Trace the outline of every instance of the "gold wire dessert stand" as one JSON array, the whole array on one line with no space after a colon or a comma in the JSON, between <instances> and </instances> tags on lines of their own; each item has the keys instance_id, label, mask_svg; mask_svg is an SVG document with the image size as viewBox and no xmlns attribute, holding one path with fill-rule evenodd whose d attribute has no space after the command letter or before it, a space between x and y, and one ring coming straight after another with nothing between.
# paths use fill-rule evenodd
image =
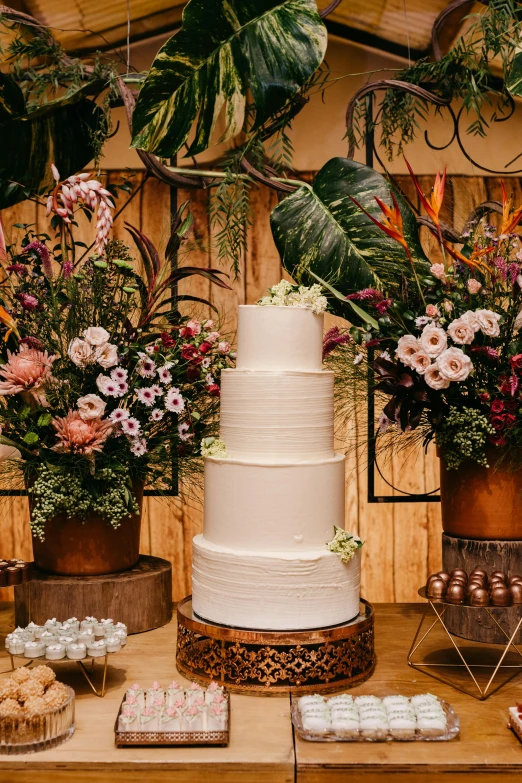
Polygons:
<instances>
[{"instance_id":1,"label":"gold wire dessert stand","mask_svg":"<svg viewBox=\"0 0 522 783\"><path fill-rule=\"evenodd\" d=\"M93 692L98 697L103 698L106 691L106 681L108 661L109 655L113 655L116 653L107 653L103 656L98 656L91 658L91 662L89 668L84 664L84 660L64 658L56 660L49 660L44 657L40 657L32 659L28 659L23 656L19 656L10 654L11 662L11 672L16 668L21 668L15 666L15 659L25 660L24 667L30 667L33 663L40 664L51 664L76 663L79 667ZM100 690L97 689L90 675L93 675L95 661L104 658L102 677L102 685Z\"/></svg>"},{"instance_id":2,"label":"gold wire dessert stand","mask_svg":"<svg viewBox=\"0 0 522 783\"><path fill-rule=\"evenodd\" d=\"M376 660L374 649L374 610L369 602L361 599L359 615L351 622L333 627L302 631L259 631L228 627L211 623L200 618L193 612L191 595L178 604L177 614L178 628L176 660L178 671L188 678L205 685L214 680L234 692L264 695L292 692L299 693L334 690L351 687L369 678L374 671Z\"/></svg>"},{"instance_id":3,"label":"gold wire dessert stand","mask_svg":"<svg viewBox=\"0 0 522 783\"><path fill-rule=\"evenodd\" d=\"M522 623L522 604L509 607L477 606L462 605L463 609L486 613L507 640L505 646L500 646L498 662L494 663L471 663L465 658L466 647L455 642L455 635L450 632L444 621L445 612L450 607L458 609L459 605L448 603L441 599L432 599L427 597L424 586L417 592L421 597L428 600L408 654L408 665L482 702L505 685L522 671L522 652L514 642ZM450 651L457 654L457 661L442 660L428 663L424 658L420 661L414 660L415 654L426 641L433 631L442 628L451 645ZM518 612L518 621L512 634L507 633L495 616L496 608L504 610L508 609ZM466 687L457 679L437 673L436 669L453 669L464 670L472 681L471 688ZM479 681L474 673L474 668L481 671L492 669L491 675L484 686ZM510 651L516 653L521 660L516 663L504 663ZM512 672L498 684L496 682L499 672L506 670ZM421 636L422 628L431 610L431 623ZM499 646L475 641L476 645L487 647L488 651Z\"/></svg>"}]
</instances>

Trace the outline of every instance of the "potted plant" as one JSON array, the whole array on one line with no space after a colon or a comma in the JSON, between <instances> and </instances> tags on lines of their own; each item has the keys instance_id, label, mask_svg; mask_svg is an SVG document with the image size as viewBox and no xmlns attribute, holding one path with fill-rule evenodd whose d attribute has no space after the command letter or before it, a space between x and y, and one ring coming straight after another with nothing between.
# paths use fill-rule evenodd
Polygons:
<instances>
[{"instance_id":1,"label":"potted plant","mask_svg":"<svg viewBox=\"0 0 522 783\"><path fill-rule=\"evenodd\" d=\"M220 371L230 363L230 347L210 320L201 321L179 315L178 301L197 297L176 296L176 282L197 273L226 288L218 271L185 266L177 268L172 265L176 252L190 227L190 219L181 208L163 259L145 235L127 225L137 251L135 259L124 242L109 239L114 205L111 193L86 174L71 176L63 183L54 168L56 184L46 203L58 241L54 246L50 236L27 226L21 244L6 244L1 232L0 251L3 275L1 286L0 411L1 443L17 451L2 463L3 479L23 477L29 493L34 554L37 568L61 574L93 574L117 572L133 567L138 559L143 488L148 485L161 492L197 459L202 439L212 435L215 424ZM97 215L96 238L92 253L74 239L75 213L79 208Z\"/></svg>"},{"instance_id":2,"label":"potted plant","mask_svg":"<svg viewBox=\"0 0 522 783\"><path fill-rule=\"evenodd\" d=\"M412 443L427 445L435 440L441 461L441 494L443 531L460 538L490 540L522 540L522 523L518 511L522 496L522 242L516 229L522 217L522 206L514 209L503 185L502 212L497 229L484 218L472 220L462 236L459 249L444 238L440 214L444 196L445 174L437 174L431 195L426 197L410 169L417 191L429 217L429 225L441 245L442 262L428 263L413 257L403 223L403 210L393 191L387 201L377 198L380 214L361 205L355 197L349 197L362 214L404 249L403 274L398 276L393 294L376 287L339 292L325 281L321 281L338 300L344 301L346 315L359 323L343 333L336 328L326 336L325 353L340 373L339 395L345 406L366 396L368 377L383 405L378 428L383 449L396 449Z\"/></svg>"}]
</instances>

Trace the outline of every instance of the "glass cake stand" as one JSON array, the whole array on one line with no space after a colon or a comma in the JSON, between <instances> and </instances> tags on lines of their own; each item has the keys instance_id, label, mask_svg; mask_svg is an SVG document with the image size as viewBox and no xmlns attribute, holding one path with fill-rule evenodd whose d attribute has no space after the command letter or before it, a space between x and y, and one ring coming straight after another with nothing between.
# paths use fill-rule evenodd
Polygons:
<instances>
[{"instance_id":1,"label":"glass cake stand","mask_svg":"<svg viewBox=\"0 0 522 783\"><path fill-rule=\"evenodd\" d=\"M359 615L350 622L326 628L298 631L260 631L229 627L205 621L193 612L191 595L178 604L177 614L178 630L176 660L178 671L183 675L202 684L215 680L232 691L263 695L291 692L300 693L335 690L344 687L349 688L369 678L374 671L376 660L374 649L374 610L369 602L361 599Z\"/></svg>"}]
</instances>

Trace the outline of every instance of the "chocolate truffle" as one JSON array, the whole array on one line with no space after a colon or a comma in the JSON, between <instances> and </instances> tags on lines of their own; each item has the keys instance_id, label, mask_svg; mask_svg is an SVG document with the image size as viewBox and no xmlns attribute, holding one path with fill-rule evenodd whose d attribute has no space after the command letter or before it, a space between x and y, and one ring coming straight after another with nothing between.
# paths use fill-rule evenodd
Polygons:
<instances>
[{"instance_id":1,"label":"chocolate truffle","mask_svg":"<svg viewBox=\"0 0 522 783\"><path fill-rule=\"evenodd\" d=\"M446 602L453 604L464 604L465 594L464 588L462 585L451 582L449 583L446 593Z\"/></svg>"},{"instance_id":2,"label":"chocolate truffle","mask_svg":"<svg viewBox=\"0 0 522 783\"><path fill-rule=\"evenodd\" d=\"M449 583L450 579L451 578L449 573L442 571L441 571L436 574L436 576L440 577L446 584Z\"/></svg>"},{"instance_id":3,"label":"chocolate truffle","mask_svg":"<svg viewBox=\"0 0 522 783\"><path fill-rule=\"evenodd\" d=\"M505 587L495 587L491 592L491 601L494 606L507 606L511 604L512 598L510 591Z\"/></svg>"},{"instance_id":4,"label":"chocolate truffle","mask_svg":"<svg viewBox=\"0 0 522 783\"><path fill-rule=\"evenodd\" d=\"M430 579L427 584L426 593L427 597L434 599L441 599L445 597L446 591L446 585L442 579Z\"/></svg>"},{"instance_id":5,"label":"chocolate truffle","mask_svg":"<svg viewBox=\"0 0 522 783\"><path fill-rule=\"evenodd\" d=\"M507 576L505 572L501 571L493 571L490 578L492 579L496 577L498 577L504 582L506 582L507 578Z\"/></svg>"},{"instance_id":6,"label":"chocolate truffle","mask_svg":"<svg viewBox=\"0 0 522 783\"><path fill-rule=\"evenodd\" d=\"M456 568L457 569L453 569L450 576L453 578L459 576L463 577L467 581L468 576L466 571L462 569Z\"/></svg>"},{"instance_id":7,"label":"chocolate truffle","mask_svg":"<svg viewBox=\"0 0 522 783\"><path fill-rule=\"evenodd\" d=\"M483 576L483 577L487 577L487 572L483 569L479 567L475 567L477 568L474 568L470 576L477 575L477 574Z\"/></svg>"},{"instance_id":8,"label":"chocolate truffle","mask_svg":"<svg viewBox=\"0 0 522 783\"><path fill-rule=\"evenodd\" d=\"M517 575L513 575L508 579L509 585L511 585L517 583L522 583L522 576Z\"/></svg>"},{"instance_id":9,"label":"chocolate truffle","mask_svg":"<svg viewBox=\"0 0 522 783\"><path fill-rule=\"evenodd\" d=\"M490 602L488 591L479 587L478 589L472 591L470 598L470 604L473 606L488 606Z\"/></svg>"},{"instance_id":10,"label":"chocolate truffle","mask_svg":"<svg viewBox=\"0 0 522 783\"><path fill-rule=\"evenodd\" d=\"M476 591L477 589L481 590L484 589L482 584L471 581L469 581L467 585L465 587L465 592L466 596L470 597L472 593Z\"/></svg>"},{"instance_id":11,"label":"chocolate truffle","mask_svg":"<svg viewBox=\"0 0 522 783\"><path fill-rule=\"evenodd\" d=\"M510 586L509 591L511 595L513 605L514 604L522 604L522 584L514 583Z\"/></svg>"}]
</instances>

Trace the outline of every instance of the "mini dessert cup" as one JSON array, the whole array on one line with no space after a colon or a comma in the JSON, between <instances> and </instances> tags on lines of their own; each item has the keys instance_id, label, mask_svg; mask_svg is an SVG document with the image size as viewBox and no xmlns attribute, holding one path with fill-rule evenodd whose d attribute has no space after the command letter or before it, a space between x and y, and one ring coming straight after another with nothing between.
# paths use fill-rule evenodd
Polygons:
<instances>
[{"instance_id":1,"label":"mini dessert cup","mask_svg":"<svg viewBox=\"0 0 522 783\"><path fill-rule=\"evenodd\" d=\"M97 639L103 639L105 636L105 631L106 629L104 624L100 621L94 625L93 629L92 629L96 640Z\"/></svg>"},{"instance_id":2,"label":"mini dessert cup","mask_svg":"<svg viewBox=\"0 0 522 783\"><path fill-rule=\"evenodd\" d=\"M50 618L52 619L48 619L45 623L45 628L56 632L57 630L61 629L62 624L55 618Z\"/></svg>"},{"instance_id":3,"label":"mini dessert cup","mask_svg":"<svg viewBox=\"0 0 522 783\"><path fill-rule=\"evenodd\" d=\"M134 731L139 730L139 726L138 715L136 711L124 707L119 717L118 726L118 731Z\"/></svg>"},{"instance_id":4,"label":"mini dessert cup","mask_svg":"<svg viewBox=\"0 0 522 783\"><path fill-rule=\"evenodd\" d=\"M113 653L117 652L121 650L121 641L116 635L112 635L105 638L107 653Z\"/></svg>"},{"instance_id":5,"label":"mini dessert cup","mask_svg":"<svg viewBox=\"0 0 522 783\"><path fill-rule=\"evenodd\" d=\"M22 637L18 637L11 640L9 644L8 650L11 655L23 655L25 651L25 647L26 641Z\"/></svg>"},{"instance_id":6,"label":"mini dessert cup","mask_svg":"<svg viewBox=\"0 0 522 783\"><path fill-rule=\"evenodd\" d=\"M24 657L32 659L42 657L45 655L46 649L45 643L38 641L29 641L25 643L24 653Z\"/></svg>"},{"instance_id":7,"label":"mini dessert cup","mask_svg":"<svg viewBox=\"0 0 522 783\"><path fill-rule=\"evenodd\" d=\"M124 630L120 629L115 629L112 634L113 637L117 637L120 641L120 643L122 647L126 645L127 641L127 634Z\"/></svg>"},{"instance_id":8,"label":"mini dessert cup","mask_svg":"<svg viewBox=\"0 0 522 783\"><path fill-rule=\"evenodd\" d=\"M66 648L67 658L74 660L80 660L86 657L87 653L86 645L82 643L78 642L73 642L68 644Z\"/></svg>"},{"instance_id":9,"label":"mini dessert cup","mask_svg":"<svg viewBox=\"0 0 522 783\"><path fill-rule=\"evenodd\" d=\"M93 633L92 629L84 629L79 632L76 640L78 643L82 643L87 646L95 641L94 633Z\"/></svg>"},{"instance_id":10,"label":"mini dessert cup","mask_svg":"<svg viewBox=\"0 0 522 783\"><path fill-rule=\"evenodd\" d=\"M181 723L182 719L181 714L175 707L167 707L163 712L159 718L159 731L168 732L177 732L181 731Z\"/></svg>"},{"instance_id":11,"label":"mini dessert cup","mask_svg":"<svg viewBox=\"0 0 522 783\"><path fill-rule=\"evenodd\" d=\"M77 634L66 634L58 637L58 642L65 645L66 647L72 643L77 641Z\"/></svg>"},{"instance_id":12,"label":"mini dessert cup","mask_svg":"<svg viewBox=\"0 0 522 783\"><path fill-rule=\"evenodd\" d=\"M45 656L47 660L59 660L64 658L66 654L66 649L64 645L59 643L54 643L46 647Z\"/></svg>"},{"instance_id":13,"label":"mini dessert cup","mask_svg":"<svg viewBox=\"0 0 522 783\"><path fill-rule=\"evenodd\" d=\"M156 711L152 708L146 707L141 713L139 719L139 730L147 732L154 732L158 730L158 716Z\"/></svg>"},{"instance_id":14,"label":"mini dessert cup","mask_svg":"<svg viewBox=\"0 0 522 783\"><path fill-rule=\"evenodd\" d=\"M107 652L107 648L104 640L98 640L100 641L91 642L87 648L88 656L92 658L105 656Z\"/></svg>"},{"instance_id":15,"label":"mini dessert cup","mask_svg":"<svg viewBox=\"0 0 522 783\"><path fill-rule=\"evenodd\" d=\"M86 631L90 630L94 634L94 628L98 621L95 617L91 617L87 616L84 620L81 621L80 626L80 631Z\"/></svg>"},{"instance_id":16,"label":"mini dessert cup","mask_svg":"<svg viewBox=\"0 0 522 783\"><path fill-rule=\"evenodd\" d=\"M127 625L122 622L118 622L112 627L114 627L114 631L121 631L127 635L128 633Z\"/></svg>"},{"instance_id":17,"label":"mini dessert cup","mask_svg":"<svg viewBox=\"0 0 522 783\"><path fill-rule=\"evenodd\" d=\"M80 629L80 622L76 617L72 617L72 618L67 619L63 626L65 629L66 625L68 628L76 633L79 633Z\"/></svg>"},{"instance_id":18,"label":"mini dessert cup","mask_svg":"<svg viewBox=\"0 0 522 783\"><path fill-rule=\"evenodd\" d=\"M58 642L59 636L58 634L46 629L41 633L40 637L40 641L43 641L46 645L53 644Z\"/></svg>"}]
</instances>

